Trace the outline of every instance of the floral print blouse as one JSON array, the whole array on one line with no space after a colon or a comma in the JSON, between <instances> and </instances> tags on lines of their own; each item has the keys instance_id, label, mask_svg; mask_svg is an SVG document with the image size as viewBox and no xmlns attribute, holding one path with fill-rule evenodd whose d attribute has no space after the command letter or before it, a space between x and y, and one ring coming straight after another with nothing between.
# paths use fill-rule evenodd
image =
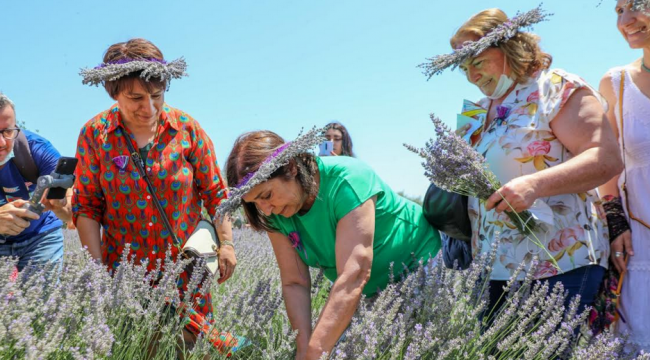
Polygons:
<instances>
[{"instance_id":1,"label":"floral print blouse","mask_svg":"<svg viewBox=\"0 0 650 360\"><path fill-rule=\"evenodd\" d=\"M132 141L133 147L138 148L130 133L123 125L119 108L116 103L112 108L97 115L85 124L78 139L76 179L73 201L73 218L75 222L82 216L95 220L102 226L102 261L112 270L118 267L124 247L128 242L137 264L147 258L149 262L149 270L154 270L157 259L164 259L166 250L170 247L173 259L201 219L201 204L205 206L210 215L214 216L217 205L226 197L225 186L211 140L195 120L187 114L164 104L160 117L160 125L151 149L145 162L145 170L180 243L173 243L152 200L153 195L148 191L146 182L142 179L129 155L129 151L125 141ZM209 296L198 300L199 311L205 314L211 312L211 305ZM188 279L182 275L178 286L182 290Z\"/></svg>"},{"instance_id":2,"label":"floral print blouse","mask_svg":"<svg viewBox=\"0 0 650 360\"><path fill-rule=\"evenodd\" d=\"M524 84L517 84L498 109L500 117L496 119L482 132L473 146L486 158L490 168L503 185L514 178L537 172L567 161L573 156L554 135L550 124L572 94L578 89L587 87L602 101L598 93L579 77L560 70L545 70L537 73ZM594 264L606 267L609 254L609 245L607 229L596 189L584 193L558 195L537 199L552 210L553 226L545 225L543 230L538 230L535 235L557 262L563 273L584 266ZM475 256L481 252L489 252L497 231L500 240L491 280L508 280L522 261L532 259L536 254L539 258L540 265L534 276L538 279L560 274L550 260L548 254L519 232L509 219L507 215L485 210L484 203L470 197L468 209L473 231L472 248ZM477 104L487 110L490 103L488 98L484 98Z\"/></svg>"}]
</instances>

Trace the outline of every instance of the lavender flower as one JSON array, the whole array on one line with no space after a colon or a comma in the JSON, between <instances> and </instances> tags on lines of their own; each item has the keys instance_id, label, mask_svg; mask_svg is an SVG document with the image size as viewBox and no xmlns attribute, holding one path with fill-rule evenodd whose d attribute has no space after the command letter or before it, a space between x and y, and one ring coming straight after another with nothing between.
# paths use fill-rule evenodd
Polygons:
<instances>
[{"instance_id":1,"label":"lavender flower","mask_svg":"<svg viewBox=\"0 0 650 360\"><path fill-rule=\"evenodd\" d=\"M85 68L80 71L80 74L83 78L82 84L88 84L97 86L107 81L114 81L136 71L141 71L140 77L146 81L155 78L162 81L173 79L178 79L187 75L186 70L187 66L183 57L170 62L162 60L150 58L139 58L137 59L121 59L117 61L101 64L91 69Z\"/></svg>"},{"instance_id":2,"label":"lavender flower","mask_svg":"<svg viewBox=\"0 0 650 360\"><path fill-rule=\"evenodd\" d=\"M502 42L507 41L511 38L516 35L520 28L529 28L534 24L538 23L547 19L551 14L546 13L542 10L541 5L534 9L522 14L518 13L515 17L499 25L490 32L478 40L464 43L460 49L456 49L450 54L439 55L429 59L429 62L421 64L417 67L424 68L423 72L429 79L435 75L439 74L448 67L454 69L464 62L468 59L477 56L485 50Z\"/></svg>"},{"instance_id":3,"label":"lavender flower","mask_svg":"<svg viewBox=\"0 0 650 360\"><path fill-rule=\"evenodd\" d=\"M486 328L478 316L486 311L484 297L488 289L489 269L496 257L496 243L490 253L479 255L467 271L447 270L440 261L432 260L406 275L402 281L391 284L372 299L363 299L345 335L331 351L331 359L532 359L541 360L557 358L576 360L607 359L633 359L635 355L625 353L627 341L607 331L594 338L577 339L573 329L582 326L586 312L577 314L578 298L565 308L565 290L558 284L548 293L548 284L533 281L536 258L526 272L527 277L517 286L512 285L501 311L495 313L491 328ZM15 280L10 277L17 260L8 258L0 264L0 359L144 359L195 358L227 359L227 355L214 349L204 336L199 337L192 348L178 337L183 324L181 318L168 302L178 304L177 276L183 269L182 260L169 258L156 264L156 271L148 272L146 264L134 264L127 252L112 277L81 248L75 233L66 232L64 265L58 282L52 281L47 273L39 270L30 275L22 273ZM215 314L212 328L245 336L250 344L234 353L228 359L294 359L296 332L291 329L282 298L280 277L270 242L265 235L245 229L235 231L240 266L231 279L223 284L210 286ZM312 318L315 322L326 301L331 286L318 269L312 269ZM158 279L158 287L150 288L151 279ZM642 353L637 360L649 360L648 355Z\"/></svg>"},{"instance_id":4,"label":"lavender flower","mask_svg":"<svg viewBox=\"0 0 650 360\"><path fill-rule=\"evenodd\" d=\"M646 15L650 14L650 0L629 0L625 3L627 4L631 4L631 10L634 11L639 11L645 13ZM602 0L600 0L597 6L597 7L601 5L602 4Z\"/></svg>"},{"instance_id":5,"label":"lavender flower","mask_svg":"<svg viewBox=\"0 0 650 360\"><path fill-rule=\"evenodd\" d=\"M425 174L433 184L444 190L464 195L478 198L486 201L501 185L494 173L489 170L485 158L454 132L432 113L430 117L434 124L437 137L436 141L430 139L422 149L405 144L406 148L424 158L423 166L425 170ZM518 213L512 212L506 212L522 234L532 235L536 225L529 211Z\"/></svg>"},{"instance_id":6,"label":"lavender flower","mask_svg":"<svg viewBox=\"0 0 650 360\"><path fill-rule=\"evenodd\" d=\"M300 154L311 151L314 146L325 140L324 134L325 130L314 127L306 133L298 136L294 141L284 144L274 151L272 155L265 159L256 171L248 174L234 187L229 188L228 199L222 201L216 211L218 217L232 215L241 205L242 197L259 184L267 181L274 172L281 167L288 164L290 160Z\"/></svg>"},{"instance_id":7,"label":"lavender flower","mask_svg":"<svg viewBox=\"0 0 650 360\"><path fill-rule=\"evenodd\" d=\"M650 10L650 1L648 0L629 0L632 4L632 10L635 11L641 11L647 14Z\"/></svg>"},{"instance_id":8,"label":"lavender flower","mask_svg":"<svg viewBox=\"0 0 650 360\"><path fill-rule=\"evenodd\" d=\"M287 142L278 148L270 155L263 161L262 165L266 164L273 160L281 153L289 147L292 143L293 142ZM238 189L246 185L256 173L257 172L250 172L234 187L238 188Z\"/></svg>"}]
</instances>

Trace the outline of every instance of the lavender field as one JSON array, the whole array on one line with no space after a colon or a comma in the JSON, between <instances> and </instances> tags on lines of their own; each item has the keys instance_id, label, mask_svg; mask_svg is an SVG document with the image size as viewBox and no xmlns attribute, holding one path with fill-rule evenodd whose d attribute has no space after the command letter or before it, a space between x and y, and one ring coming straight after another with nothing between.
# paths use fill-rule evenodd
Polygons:
<instances>
[{"instance_id":1,"label":"lavender field","mask_svg":"<svg viewBox=\"0 0 650 360\"><path fill-rule=\"evenodd\" d=\"M448 270L439 265L427 265L400 282L391 285L375 299L363 301L351 325L329 357L335 359L631 359L634 355L624 355L624 341L606 333L592 339L573 337L574 330L584 322L586 314L576 314L574 305L564 313L562 288L548 289L545 285L531 286L529 277L510 297L501 313L495 315L494 325L485 331L478 320L484 304L485 285L482 281L493 259L487 257L476 260L472 268L464 272ZM193 349L185 349L177 338L183 323L165 305L179 301L174 280L182 265L166 264L167 271L155 290L147 286L152 276L141 267L126 262L112 278L100 266L91 262L81 250L75 232L67 232L66 237L66 257L58 281L42 272L10 280L14 263L5 260L0 267L0 278L3 283L0 295L0 359L176 359L226 358L226 353L217 351L201 338ZM279 272L267 237L243 229L235 233L239 263L235 275L226 283L212 286L216 328L247 338L250 344L232 354L231 359L293 359L295 355L294 336L286 316L279 283ZM317 270L312 272L313 286L312 296L314 321L325 302L330 284ZM636 359L650 359L641 353Z\"/></svg>"}]
</instances>

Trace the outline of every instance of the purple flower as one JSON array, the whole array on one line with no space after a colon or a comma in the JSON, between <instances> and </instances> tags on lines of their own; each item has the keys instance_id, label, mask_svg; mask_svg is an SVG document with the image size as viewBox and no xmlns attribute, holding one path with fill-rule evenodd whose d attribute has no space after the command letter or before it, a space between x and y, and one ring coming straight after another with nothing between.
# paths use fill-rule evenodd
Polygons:
<instances>
[{"instance_id":1,"label":"purple flower","mask_svg":"<svg viewBox=\"0 0 650 360\"><path fill-rule=\"evenodd\" d=\"M260 166L271 161L284 151L293 142L287 142L274 151L274 152L265 159ZM253 171L248 173L235 187L239 189L240 188L247 184L250 179L255 175L256 171Z\"/></svg>"},{"instance_id":2,"label":"purple flower","mask_svg":"<svg viewBox=\"0 0 650 360\"><path fill-rule=\"evenodd\" d=\"M293 248L303 253L307 260L308 256L304 247L301 242L299 233L296 231L294 231L288 234L288 238L291 242Z\"/></svg>"}]
</instances>

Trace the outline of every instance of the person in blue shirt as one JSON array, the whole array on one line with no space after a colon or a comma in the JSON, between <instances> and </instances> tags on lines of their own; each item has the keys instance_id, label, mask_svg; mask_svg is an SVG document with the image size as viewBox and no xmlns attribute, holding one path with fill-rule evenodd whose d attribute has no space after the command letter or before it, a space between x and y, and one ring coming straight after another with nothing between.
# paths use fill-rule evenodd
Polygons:
<instances>
[{"instance_id":1,"label":"person in blue shirt","mask_svg":"<svg viewBox=\"0 0 650 360\"><path fill-rule=\"evenodd\" d=\"M71 208L69 199L57 200L42 200L47 210L40 217L36 214L23 208L29 199L31 194L35 189L36 185L25 178L18 167L14 155L14 145L20 133L24 133L31 153L31 157L38 170L39 176L50 174L55 168L60 155L50 142L37 134L18 128L16 121L16 116L14 103L0 92L0 256L12 256L18 258L17 270L21 271L30 263L35 266L60 261L63 255L63 246L62 221L68 222L71 217Z\"/></svg>"}]
</instances>

